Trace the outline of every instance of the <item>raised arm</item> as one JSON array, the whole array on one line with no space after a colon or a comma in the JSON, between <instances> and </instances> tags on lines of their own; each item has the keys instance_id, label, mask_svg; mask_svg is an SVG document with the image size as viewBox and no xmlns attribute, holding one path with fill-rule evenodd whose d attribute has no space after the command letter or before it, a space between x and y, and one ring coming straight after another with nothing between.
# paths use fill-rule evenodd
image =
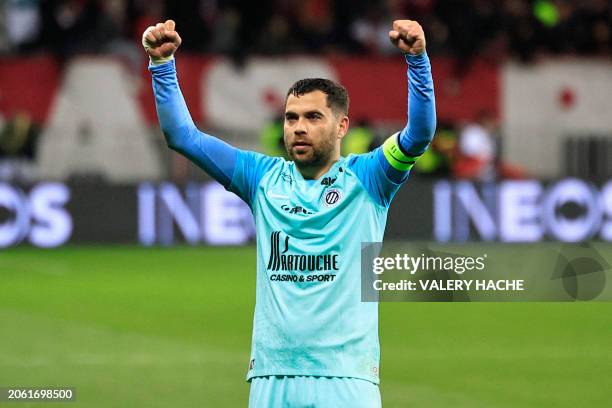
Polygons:
<instances>
[{"instance_id":1,"label":"raised arm","mask_svg":"<svg viewBox=\"0 0 612 408\"><path fill-rule=\"evenodd\" d=\"M399 182L404 180L407 176L407 172L412 166L418 157L424 153L434 135L436 123L435 100L433 82L430 63L425 48L426 43L423 29L417 21L407 20L395 20L389 35L391 40L403 53L408 66L407 74L408 80L408 123L402 131L388 139L383 146L384 161L381 160L386 172L392 180Z\"/></svg>"},{"instance_id":2,"label":"raised arm","mask_svg":"<svg viewBox=\"0 0 612 408\"><path fill-rule=\"evenodd\" d=\"M394 22L393 28L390 32L390 37L403 53L408 64L408 124L399 134L399 143L402 150L406 155L417 157L423 154L433 137L436 124L435 97L430 62L425 50L425 36L422 28L416 21L405 20Z\"/></svg>"},{"instance_id":3,"label":"raised arm","mask_svg":"<svg viewBox=\"0 0 612 408\"><path fill-rule=\"evenodd\" d=\"M172 149L184 155L228 189L232 181L237 160L239 150L233 147L217 138L202 132L197 129L192 119L178 84L174 55L181 43L181 38L175 30L175 23L171 20L150 27L143 33L143 45L150 58L149 69L152 75L156 106L159 122L168 146Z\"/></svg>"},{"instance_id":4,"label":"raised arm","mask_svg":"<svg viewBox=\"0 0 612 408\"><path fill-rule=\"evenodd\" d=\"M407 72L408 84L408 122L404 129L388 138L382 146L367 154L354 157L351 165L373 198L382 205L389 205L393 196L399 187L407 178L410 169L420 155L426 150L434 135L436 123L435 100L433 82L430 63L425 48L425 37L423 29L416 21L408 20L395 20L389 33L390 39L404 54L404 58L408 66Z\"/></svg>"},{"instance_id":5,"label":"raised arm","mask_svg":"<svg viewBox=\"0 0 612 408\"><path fill-rule=\"evenodd\" d=\"M252 201L257 187L264 174L276 164L279 160L255 152L238 149L213 136L204 133L197 129L191 117L178 84L174 55L181 43L181 38L175 30L175 23L171 20L149 27L143 34L143 45L150 58L149 68L153 78L153 87L158 117L164 136L169 147L185 156L205 171L227 189L235 193L250 205Z\"/></svg>"}]
</instances>

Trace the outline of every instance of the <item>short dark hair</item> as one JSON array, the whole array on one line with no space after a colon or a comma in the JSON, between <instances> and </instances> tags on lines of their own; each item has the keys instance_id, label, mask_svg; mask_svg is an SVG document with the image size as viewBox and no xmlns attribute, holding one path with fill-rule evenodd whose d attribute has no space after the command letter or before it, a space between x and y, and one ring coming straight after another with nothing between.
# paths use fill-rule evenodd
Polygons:
<instances>
[{"instance_id":1,"label":"short dark hair","mask_svg":"<svg viewBox=\"0 0 612 408\"><path fill-rule=\"evenodd\" d=\"M287 96L292 95L298 97L317 90L326 94L327 106L337 113L338 112L345 114L348 114L349 102L348 94L345 88L341 85L331 80L322 78L306 78L295 82L288 91Z\"/></svg>"}]
</instances>

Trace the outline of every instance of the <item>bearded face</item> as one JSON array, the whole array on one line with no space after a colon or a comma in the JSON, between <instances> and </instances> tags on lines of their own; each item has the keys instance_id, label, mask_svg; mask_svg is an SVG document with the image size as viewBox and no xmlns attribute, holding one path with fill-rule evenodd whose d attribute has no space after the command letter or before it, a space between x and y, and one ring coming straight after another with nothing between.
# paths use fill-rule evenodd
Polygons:
<instances>
[{"instance_id":1,"label":"bearded face","mask_svg":"<svg viewBox=\"0 0 612 408\"><path fill-rule=\"evenodd\" d=\"M285 145L289 158L294 161L299 168L308 168L324 166L332 160L339 154L340 139L344 136L345 130L343 122L348 120L345 116L336 114L327 104L327 95L319 90L297 96L290 94L287 99L286 105L284 127L284 137Z\"/></svg>"}]
</instances>

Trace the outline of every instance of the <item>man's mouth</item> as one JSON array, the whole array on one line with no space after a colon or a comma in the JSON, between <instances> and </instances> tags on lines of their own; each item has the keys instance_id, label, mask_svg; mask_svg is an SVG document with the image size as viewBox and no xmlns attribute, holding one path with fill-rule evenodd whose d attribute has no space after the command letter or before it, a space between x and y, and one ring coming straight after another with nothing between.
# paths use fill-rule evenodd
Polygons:
<instances>
[{"instance_id":1,"label":"man's mouth","mask_svg":"<svg viewBox=\"0 0 612 408\"><path fill-rule=\"evenodd\" d=\"M299 155L304 154L312 148L312 144L302 141L298 142L294 142L292 147L295 153Z\"/></svg>"}]
</instances>

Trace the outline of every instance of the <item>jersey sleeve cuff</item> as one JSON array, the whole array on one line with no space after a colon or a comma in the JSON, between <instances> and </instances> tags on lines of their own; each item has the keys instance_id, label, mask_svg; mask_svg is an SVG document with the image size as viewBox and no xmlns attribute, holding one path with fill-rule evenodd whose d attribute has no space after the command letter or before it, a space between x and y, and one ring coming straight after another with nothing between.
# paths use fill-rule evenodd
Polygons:
<instances>
[{"instance_id":1,"label":"jersey sleeve cuff","mask_svg":"<svg viewBox=\"0 0 612 408\"><path fill-rule=\"evenodd\" d=\"M426 51L424 51L418 55L414 55L409 53L404 53L404 57L406 62L411 65L419 65L427 62L429 59Z\"/></svg>"},{"instance_id":2,"label":"jersey sleeve cuff","mask_svg":"<svg viewBox=\"0 0 612 408\"><path fill-rule=\"evenodd\" d=\"M149 71L154 75L159 74L164 74L168 73L173 72L176 70L175 63L175 61L176 60L172 59L160 64L156 64L150 63L148 67Z\"/></svg>"}]
</instances>

